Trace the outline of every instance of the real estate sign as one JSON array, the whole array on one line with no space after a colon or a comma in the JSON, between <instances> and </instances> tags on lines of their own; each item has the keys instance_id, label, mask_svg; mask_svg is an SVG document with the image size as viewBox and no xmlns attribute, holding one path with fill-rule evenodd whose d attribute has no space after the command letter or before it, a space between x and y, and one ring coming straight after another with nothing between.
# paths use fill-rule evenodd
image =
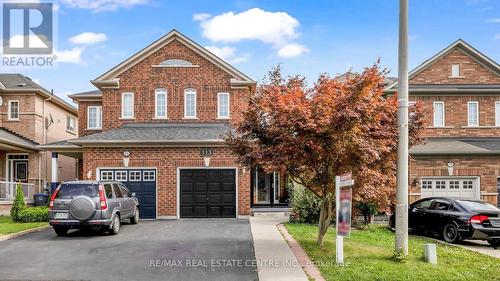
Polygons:
<instances>
[{"instance_id":1,"label":"real estate sign","mask_svg":"<svg viewBox=\"0 0 500 281\"><path fill-rule=\"evenodd\" d=\"M339 208L337 220L337 235L342 236L349 236L351 227L352 207L352 189L348 188L346 189L341 189L339 192Z\"/></svg>"}]
</instances>

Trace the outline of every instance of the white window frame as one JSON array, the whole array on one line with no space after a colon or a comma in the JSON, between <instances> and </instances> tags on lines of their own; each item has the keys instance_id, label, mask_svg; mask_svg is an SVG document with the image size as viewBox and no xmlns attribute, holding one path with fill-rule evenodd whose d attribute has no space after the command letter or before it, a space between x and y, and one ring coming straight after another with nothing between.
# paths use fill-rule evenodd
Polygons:
<instances>
[{"instance_id":1,"label":"white window frame","mask_svg":"<svg viewBox=\"0 0 500 281\"><path fill-rule=\"evenodd\" d=\"M184 90L184 118L187 119L196 119L197 117L197 94L196 90L192 88L189 88ZM189 94L194 94L194 115L192 116L187 115L187 95L191 95Z\"/></svg>"},{"instance_id":2,"label":"white window frame","mask_svg":"<svg viewBox=\"0 0 500 281\"><path fill-rule=\"evenodd\" d=\"M461 68L460 64L452 64L451 67L451 76L449 77L458 78L456 77L461 77L460 73L461 69Z\"/></svg>"},{"instance_id":3,"label":"white window frame","mask_svg":"<svg viewBox=\"0 0 500 281\"><path fill-rule=\"evenodd\" d=\"M152 170L148 171L143 171L143 181L155 181L156 179L156 171Z\"/></svg>"},{"instance_id":4,"label":"white window frame","mask_svg":"<svg viewBox=\"0 0 500 281\"><path fill-rule=\"evenodd\" d=\"M162 88L159 88L155 89L155 119L167 119L168 113L168 93L166 89ZM158 97L160 94L165 95L165 101L164 108L165 106L165 111L164 115L158 115Z\"/></svg>"},{"instance_id":5,"label":"white window frame","mask_svg":"<svg viewBox=\"0 0 500 281\"><path fill-rule=\"evenodd\" d=\"M142 174L140 170L132 170L130 171L129 172L129 181L132 181L136 182L141 181L142 177Z\"/></svg>"},{"instance_id":6,"label":"white window frame","mask_svg":"<svg viewBox=\"0 0 500 281\"><path fill-rule=\"evenodd\" d=\"M227 92L221 92L217 94L217 118L220 119L230 119L230 94ZM225 116L221 115L221 97L222 95L226 95L227 97L227 115Z\"/></svg>"},{"instance_id":7,"label":"white window frame","mask_svg":"<svg viewBox=\"0 0 500 281\"><path fill-rule=\"evenodd\" d=\"M107 181L112 181L113 179L114 172L112 171L101 171L100 180ZM107 176L111 176L110 178Z\"/></svg>"},{"instance_id":8,"label":"white window frame","mask_svg":"<svg viewBox=\"0 0 500 281\"><path fill-rule=\"evenodd\" d=\"M500 101L496 101L495 104L495 126L500 126ZM500 205L500 202L499 203Z\"/></svg>"},{"instance_id":9,"label":"white window frame","mask_svg":"<svg viewBox=\"0 0 500 281\"><path fill-rule=\"evenodd\" d=\"M94 130L98 130L102 129L102 106L88 106L87 109L87 129ZM96 125L95 127L91 127L90 124L90 109L96 109Z\"/></svg>"},{"instance_id":10,"label":"white window frame","mask_svg":"<svg viewBox=\"0 0 500 281\"><path fill-rule=\"evenodd\" d=\"M437 101L433 102L433 127L445 127L445 105L443 101ZM442 124L437 124L436 115L436 105L438 104L442 105Z\"/></svg>"},{"instance_id":11,"label":"white window frame","mask_svg":"<svg viewBox=\"0 0 500 281\"><path fill-rule=\"evenodd\" d=\"M20 120L20 104L19 100L9 100L8 103L8 120L15 121L16 121ZM11 117L12 111L12 103L17 103L17 118L13 118Z\"/></svg>"},{"instance_id":12,"label":"white window frame","mask_svg":"<svg viewBox=\"0 0 500 281\"><path fill-rule=\"evenodd\" d=\"M76 120L75 118L71 116L67 116L66 119L66 129L68 132L75 133L76 125Z\"/></svg>"},{"instance_id":13,"label":"white window frame","mask_svg":"<svg viewBox=\"0 0 500 281\"><path fill-rule=\"evenodd\" d=\"M477 101L469 101L467 104L467 118L468 126L471 127L478 127L479 125L479 102ZM475 104L476 106L476 113L475 115L477 123L473 124L471 123L471 119L470 110L471 104Z\"/></svg>"},{"instance_id":14,"label":"white window frame","mask_svg":"<svg viewBox=\"0 0 500 281\"><path fill-rule=\"evenodd\" d=\"M123 92L121 98L122 98L121 103L121 109L122 113L121 116L122 119L134 119L135 111L135 105L134 96L135 96L133 92ZM125 96L127 96L130 95L131 97L131 108L132 108L130 116L126 116L125 113Z\"/></svg>"},{"instance_id":15,"label":"white window frame","mask_svg":"<svg viewBox=\"0 0 500 281\"><path fill-rule=\"evenodd\" d=\"M114 176L116 181L127 181L128 177L128 175L127 170L119 170L114 172ZM123 177L124 174L124 179Z\"/></svg>"}]
</instances>

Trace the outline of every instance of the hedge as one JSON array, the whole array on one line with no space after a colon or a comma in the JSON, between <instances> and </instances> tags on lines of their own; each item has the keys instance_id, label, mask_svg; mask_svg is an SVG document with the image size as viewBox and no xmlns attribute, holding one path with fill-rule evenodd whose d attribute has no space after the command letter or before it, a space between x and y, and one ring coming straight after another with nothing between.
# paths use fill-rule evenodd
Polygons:
<instances>
[{"instance_id":1,"label":"hedge","mask_svg":"<svg viewBox=\"0 0 500 281\"><path fill-rule=\"evenodd\" d=\"M33 222L48 222L49 220L48 207L44 206L40 207L32 207L21 210L18 214L18 222L26 223Z\"/></svg>"}]
</instances>

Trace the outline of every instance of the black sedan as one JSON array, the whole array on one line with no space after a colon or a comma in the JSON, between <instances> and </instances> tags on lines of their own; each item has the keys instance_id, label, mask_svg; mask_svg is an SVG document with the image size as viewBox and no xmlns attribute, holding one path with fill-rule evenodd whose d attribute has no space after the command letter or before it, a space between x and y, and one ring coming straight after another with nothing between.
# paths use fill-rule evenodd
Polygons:
<instances>
[{"instance_id":1,"label":"black sedan","mask_svg":"<svg viewBox=\"0 0 500 281\"><path fill-rule=\"evenodd\" d=\"M488 203L479 200L457 199L438 197L430 197L422 199L411 204L409 208L409 227L412 232L437 234L445 241L451 243L457 243L464 239L473 240L487 240L493 247L500 247L500 209ZM393 213L390 220L390 225L393 229L395 225L395 218Z\"/></svg>"}]
</instances>

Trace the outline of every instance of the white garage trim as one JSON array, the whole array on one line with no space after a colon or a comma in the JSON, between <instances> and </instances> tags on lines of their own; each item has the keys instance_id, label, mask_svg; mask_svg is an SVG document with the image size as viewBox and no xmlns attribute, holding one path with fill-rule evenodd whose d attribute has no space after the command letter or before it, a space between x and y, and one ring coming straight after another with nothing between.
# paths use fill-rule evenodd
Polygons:
<instances>
[{"instance_id":1,"label":"white garage trim","mask_svg":"<svg viewBox=\"0 0 500 281\"><path fill-rule=\"evenodd\" d=\"M450 191L449 185L449 181L457 181L472 180L474 185L472 189L474 193L473 197L469 199L475 199L479 200L481 195L480 188L480 176L436 176L432 177L420 177L420 194L422 198L426 197L435 196L439 197L441 195L436 195L424 196L427 190L423 188L423 181L433 181L432 192L436 190L434 181L446 181L446 186L443 190ZM463 190L461 186L458 190Z\"/></svg>"},{"instance_id":2,"label":"white garage trim","mask_svg":"<svg viewBox=\"0 0 500 281\"><path fill-rule=\"evenodd\" d=\"M100 169L105 170L109 169L118 170L135 170L144 169L155 170L155 177L156 183L155 181L155 186L156 214L156 218L154 219L140 219L143 220L154 220L160 218L158 214L158 168L156 167L97 167L96 170L96 180L100 181Z\"/></svg>"},{"instance_id":3,"label":"white garage trim","mask_svg":"<svg viewBox=\"0 0 500 281\"><path fill-rule=\"evenodd\" d=\"M239 219L239 210L238 208L239 204L238 195L239 191L238 174L238 168L236 167L177 167L176 184L176 218L180 220L180 170L187 169L195 169L199 170L208 169L231 169L235 170L235 187L236 191L235 192L236 200L235 202L236 204L235 209L236 207L235 217Z\"/></svg>"}]
</instances>

